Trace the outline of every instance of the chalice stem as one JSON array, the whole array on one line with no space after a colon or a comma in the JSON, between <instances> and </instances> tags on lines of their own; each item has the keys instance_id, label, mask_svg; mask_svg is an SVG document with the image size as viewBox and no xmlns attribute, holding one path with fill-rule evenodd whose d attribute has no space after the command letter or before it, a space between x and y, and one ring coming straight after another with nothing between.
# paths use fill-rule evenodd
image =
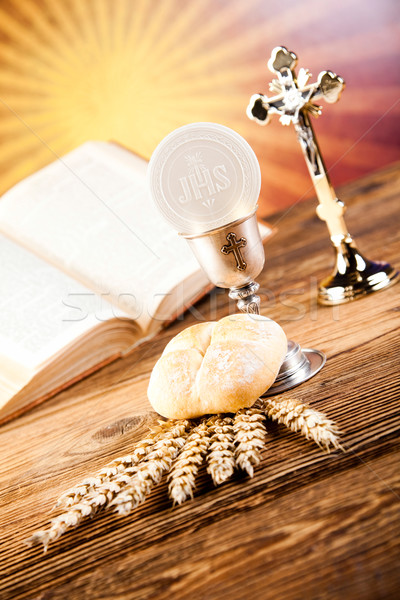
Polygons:
<instances>
[{"instance_id":1,"label":"chalice stem","mask_svg":"<svg viewBox=\"0 0 400 600\"><path fill-rule=\"evenodd\" d=\"M259 288L259 284L253 281L248 284L242 287L238 288L230 288L229 297L237 302L237 306L240 311L245 313L254 314L260 314L260 298L256 293Z\"/></svg>"}]
</instances>

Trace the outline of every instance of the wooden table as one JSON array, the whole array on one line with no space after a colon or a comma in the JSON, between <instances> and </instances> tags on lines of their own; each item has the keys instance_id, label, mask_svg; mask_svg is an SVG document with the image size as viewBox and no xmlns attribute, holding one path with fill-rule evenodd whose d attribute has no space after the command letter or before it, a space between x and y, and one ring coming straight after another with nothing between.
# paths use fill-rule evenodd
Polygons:
<instances>
[{"instance_id":1,"label":"wooden table","mask_svg":"<svg viewBox=\"0 0 400 600\"><path fill-rule=\"evenodd\" d=\"M105 513L64 536L44 555L39 547L28 549L22 541L47 523L48 514L60 493L113 458L127 453L155 418L145 396L150 371L167 341L181 329L201 319L218 318L234 310L225 293L215 293L199 302L193 311L124 359L117 361L1 429L1 597L44 600L155 599L235 600L240 599L386 599L398 597L400 582L399 545L400 536L399 385L398 333L400 285L338 308L316 306L316 282L328 273L333 260L326 227L315 215L315 201L304 202L269 220L280 228L275 238L268 244L266 266L260 278L264 294L262 312L278 320L289 336L303 346L322 349L329 361L319 375L289 393L327 413L343 428L346 451L325 455L314 445L280 426L271 426L262 462L251 479L239 475L217 489L203 472L194 501L172 509L163 482L143 505L127 518ZM341 197L348 205L347 223L360 248L370 259L382 258L400 266L399 226L397 215L400 181L397 165L341 189Z\"/></svg>"}]
</instances>

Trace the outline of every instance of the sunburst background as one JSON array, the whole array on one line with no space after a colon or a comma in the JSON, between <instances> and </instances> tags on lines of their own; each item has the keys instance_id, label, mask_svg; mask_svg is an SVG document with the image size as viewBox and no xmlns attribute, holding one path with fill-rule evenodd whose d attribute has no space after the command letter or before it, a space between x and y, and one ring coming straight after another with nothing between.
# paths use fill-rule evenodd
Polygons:
<instances>
[{"instance_id":1,"label":"sunburst background","mask_svg":"<svg viewBox=\"0 0 400 600\"><path fill-rule=\"evenodd\" d=\"M0 5L0 191L4 192L22 178L89 139L115 140L148 158L160 140L175 127L194 121L216 121L233 128L243 135L253 147L260 161L263 175L261 213L266 215L311 194L309 177L292 128L284 128L277 120L264 128L248 120L245 111L250 95L257 92L267 92L271 76L266 66L271 49L281 43L298 54L300 66L308 67L316 77L319 71L328 68L343 76L348 84L340 102L326 107L316 126L319 140L335 186L399 158L399 37L397 0L288 0L36 0L1 0Z\"/></svg>"}]
</instances>

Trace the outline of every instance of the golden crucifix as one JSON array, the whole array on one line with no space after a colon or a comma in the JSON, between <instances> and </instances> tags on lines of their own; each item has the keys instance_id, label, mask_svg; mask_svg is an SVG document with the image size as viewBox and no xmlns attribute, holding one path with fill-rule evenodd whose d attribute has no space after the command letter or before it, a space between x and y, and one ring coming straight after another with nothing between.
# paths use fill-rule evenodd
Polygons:
<instances>
[{"instance_id":1,"label":"golden crucifix","mask_svg":"<svg viewBox=\"0 0 400 600\"><path fill-rule=\"evenodd\" d=\"M270 83L270 90L276 95L269 97L259 93L252 96L247 111L249 118L262 125L267 125L272 114L278 114L282 125L293 124L314 185L319 202L317 213L320 219L326 222L335 251L336 263L333 273L321 282L318 293L319 303L330 305L344 303L371 292L387 287L399 279L399 272L387 263L370 261L361 255L347 229L343 216L346 208L343 202L338 199L330 180L311 124L310 115L317 116L321 114L322 108L313 102L322 99L329 103L338 101L345 84L343 79L330 71L321 71L315 83L308 83L311 75L308 70L301 68L297 76L294 70L297 63L297 56L283 47L275 47L267 66L278 77Z\"/></svg>"}]
</instances>

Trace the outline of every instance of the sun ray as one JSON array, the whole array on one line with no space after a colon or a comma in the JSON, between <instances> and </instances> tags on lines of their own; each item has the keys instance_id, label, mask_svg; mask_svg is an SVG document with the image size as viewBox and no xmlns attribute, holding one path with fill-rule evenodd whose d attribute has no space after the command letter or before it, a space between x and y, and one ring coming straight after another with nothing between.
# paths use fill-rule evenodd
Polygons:
<instances>
[{"instance_id":1,"label":"sun ray","mask_svg":"<svg viewBox=\"0 0 400 600\"><path fill-rule=\"evenodd\" d=\"M82 38L82 23L78 17L77 11L71 7L71 0L42 0L44 3L43 14L52 18L53 24L54 34L59 35L61 30L65 41L71 45L75 45L80 38ZM35 4L34 0L30 1Z\"/></svg>"},{"instance_id":2,"label":"sun ray","mask_svg":"<svg viewBox=\"0 0 400 600\"><path fill-rule=\"evenodd\" d=\"M199 11L200 4L195 2L187 2L183 11L178 3L173 1L169 3L174 13L173 26L163 27L162 26L151 53L154 63L159 64L162 58L173 49L179 48L181 41L187 37L189 32L197 29L202 20ZM207 9L206 3L200 7Z\"/></svg>"},{"instance_id":3,"label":"sun ray","mask_svg":"<svg viewBox=\"0 0 400 600\"><path fill-rule=\"evenodd\" d=\"M263 0L205 0L199 1L167 0L9 0L0 6L0 97L10 108L0 107L3 142L0 148L0 191L52 159L39 137L58 153L66 152L87 139L114 139L148 158L160 140L173 129L186 123L203 120L219 122L235 129L252 144L260 160L263 172L263 189L273 194L262 206L276 206L276 191L281 188L283 198L297 194L295 190L306 190L310 184L294 134L273 123L264 130L245 118L245 111L250 95L256 92L268 93L268 83L272 77L266 66L268 50L278 43L296 44L304 31L314 32L337 13L336 7L316 0L308 0L307 11L301 1L273 6ZM339 31L333 53L331 37L311 35L311 42L301 48L300 65L322 68L358 68L360 60L390 61L385 38L394 35L394 23L385 27L383 17L366 35L364 30L346 33L346 44L342 44ZM385 146L377 133L372 143L368 138L351 150L351 134L341 135L333 128L334 116L317 125L327 160L332 163L345 153L347 167L357 173L375 166L376 160L394 161L395 140L391 138ZM358 135L398 98L399 87L393 78L382 88L368 84L362 89L348 86L340 111L342 122ZM362 0L349 0L345 10L357 10ZM362 49L362 55L348 52L349 47ZM398 114L399 106L390 115Z\"/></svg>"},{"instance_id":4,"label":"sun ray","mask_svg":"<svg viewBox=\"0 0 400 600\"><path fill-rule=\"evenodd\" d=\"M132 67L138 68L139 64L137 60L137 48L140 43L141 38L144 34L145 28L145 22L148 16L149 5L148 0L135 0L135 9L130 16L130 23L128 31L127 31L125 47L126 53L125 55L131 62Z\"/></svg>"},{"instance_id":5,"label":"sun ray","mask_svg":"<svg viewBox=\"0 0 400 600\"><path fill-rule=\"evenodd\" d=\"M387 41L389 33L388 27L376 28L368 33L368 39L366 39L365 32L354 32L347 37L346 44L335 46L335 53L332 57L332 48L330 43L325 41L318 44L314 45L312 49L306 47L302 54L301 59L301 64L307 65L310 61L315 62L315 57L318 56L318 64L321 64L321 70L324 68L330 68L329 64L335 61L335 70L339 69L339 65L343 64L348 65L356 60L360 60L360 50L355 56L349 55L349 48L355 48L362 49L362 60L366 65L369 60L380 58L384 59L388 56ZM393 26L393 35L398 35L395 26ZM324 66L325 61L330 63Z\"/></svg>"},{"instance_id":6,"label":"sun ray","mask_svg":"<svg viewBox=\"0 0 400 600\"><path fill-rule=\"evenodd\" d=\"M224 30L229 28L244 13L248 3L234 4L230 10L221 17L221 11L215 13L212 19L207 22L207 27L196 28L193 34L185 40L185 53L183 54L179 44L175 44L172 37L169 52L164 51L163 55L155 61L158 70L163 72L170 71L170 81L173 85L174 78L181 75L180 69L182 66L182 58L185 57L185 64L190 64L192 71L198 70L196 62L201 61L200 67L207 65L214 60L219 60L221 46L227 48L230 53L240 54L237 48L236 41L234 45L230 44L229 36L224 36ZM141 66L147 68L146 61ZM201 15L199 15L197 20L201 20ZM258 2L258 0L253 0L253 2ZM155 47L157 50L157 43Z\"/></svg>"},{"instance_id":7,"label":"sun ray","mask_svg":"<svg viewBox=\"0 0 400 600\"><path fill-rule=\"evenodd\" d=\"M1 159L5 158L8 160L16 158L18 151L22 148L31 151L37 147L44 146L52 148L52 140L58 138L62 139L66 137L68 133L68 129L65 131L55 129L51 121L47 124L39 125L35 123L34 119L20 118L14 114L13 115L16 126L21 131L25 131L25 135L19 137L17 136L7 142L7 153L1 156ZM57 151L54 147L53 151Z\"/></svg>"},{"instance_id":8,"label":"sun ray","mask_svg":"<svg viewBox=\"0 0 400 600\"><path fill-rule=\"evenodd\" d=\"M93 23L93 17L90 2L79 0L69 0L69 9L79 23L81 39L82 39L82 49L86 56L92 57L98 55L99 50L97 33ZM64 11L65 6L61 2L59 9L62 5ZM47 0L52 3L55 0Z\"/></svg>"},{"instance_id":9,"label":"sun ray","mask_svg":"<svg viewBox=\"0 0 400 600\"><path fill-rule=\"evenodd\" d=\"M117 56L124 56L124 50L131 17L136 5L128 0L120 0L113 4L113 17L110 21L111 33L111 47Z\"/></svg>"},{"instance_id":10,"label":"sun ray","mask_svg":"<svg viewBox=\"0 0 400 600\"><path fill-rule=\"evenodd\" d=\"M146 63L145 59L152 61L154 47L157 47L158 38L163 29L168 22L168 18L172 10L173 2L162 2L158 4L157 11L151 11L148 3L147 8L148 16L146 28L141 32L141 36L137 41L139 42L136 49L136 62L141 64L144 66Z\"/></svg>"},{"instance_id":11,"label":"sun ray","mask_svg":"<svg viewBox=\"0 0 400 600\"><path fill-rule=\"evenodd\" d=\"M53 67L55 69L62 68L66 60L69 58L73 60L77 58L76 53L71 45L67 43L64 36L53 36L52 43L54 39L55 46L48 45L41 37L35 27L28 29L14 17L5 12L0 5L0 15L1 31L8 35L20 49L21 53L28 52L32 53L38 61ZM39 11L36 16L40 21L41 15ZM29 5L29 0L26 4Z\"/></svg>"},{"instance_id":12,"label":"sun ray","mask_svg":"<svg viewBox=\"0 0 400 600\"><path fill-rule=\"evenodd\" d=\"M105 56L109 55L112 50L111 37L111 28L109 15L109 11L112 10L111 4L106 0L97 0L96 9L94 12L94 28L96 32L98 40L98 45L101 50L101 54Z\"/></svg>"},{"instance_id":13,"label":"sun ray","mask_svg":"<svg viewBox=\"0 0 400 600\"><path fill-rule=\"evenodd\" d=\"M290 23L296 23L296 17L300 19L303 26L314 21L319 14L323 14L325 9L321 6L316 8L316 13L305 15L302 6L284 9L284 13L268 19L268 24L263 20L250 28L244 28L240 30L240 36L232 43L228 30L234 25L240 27L239 17L247 14L249 10L248 3L235 3L229 10L216 12L206 27L197 30L185 43L185 56L190 56L194 60L193 69L199 71L206 68L214 57L225 67L223 60L235 55L241 62L251 49L260 47L260 39L265 38L266 29L273 32L278 38L281 30L283 38L290 35ZM158 63L158 68L164 69L167 65L175 75L180 76L178 67L182 60L182 51L177 43L169 53L165 53L164 60ZM265 64L266 60L264 56L260 58ZM256 5L261 0L254 0Z\"/></svg>"}]
</instances>

